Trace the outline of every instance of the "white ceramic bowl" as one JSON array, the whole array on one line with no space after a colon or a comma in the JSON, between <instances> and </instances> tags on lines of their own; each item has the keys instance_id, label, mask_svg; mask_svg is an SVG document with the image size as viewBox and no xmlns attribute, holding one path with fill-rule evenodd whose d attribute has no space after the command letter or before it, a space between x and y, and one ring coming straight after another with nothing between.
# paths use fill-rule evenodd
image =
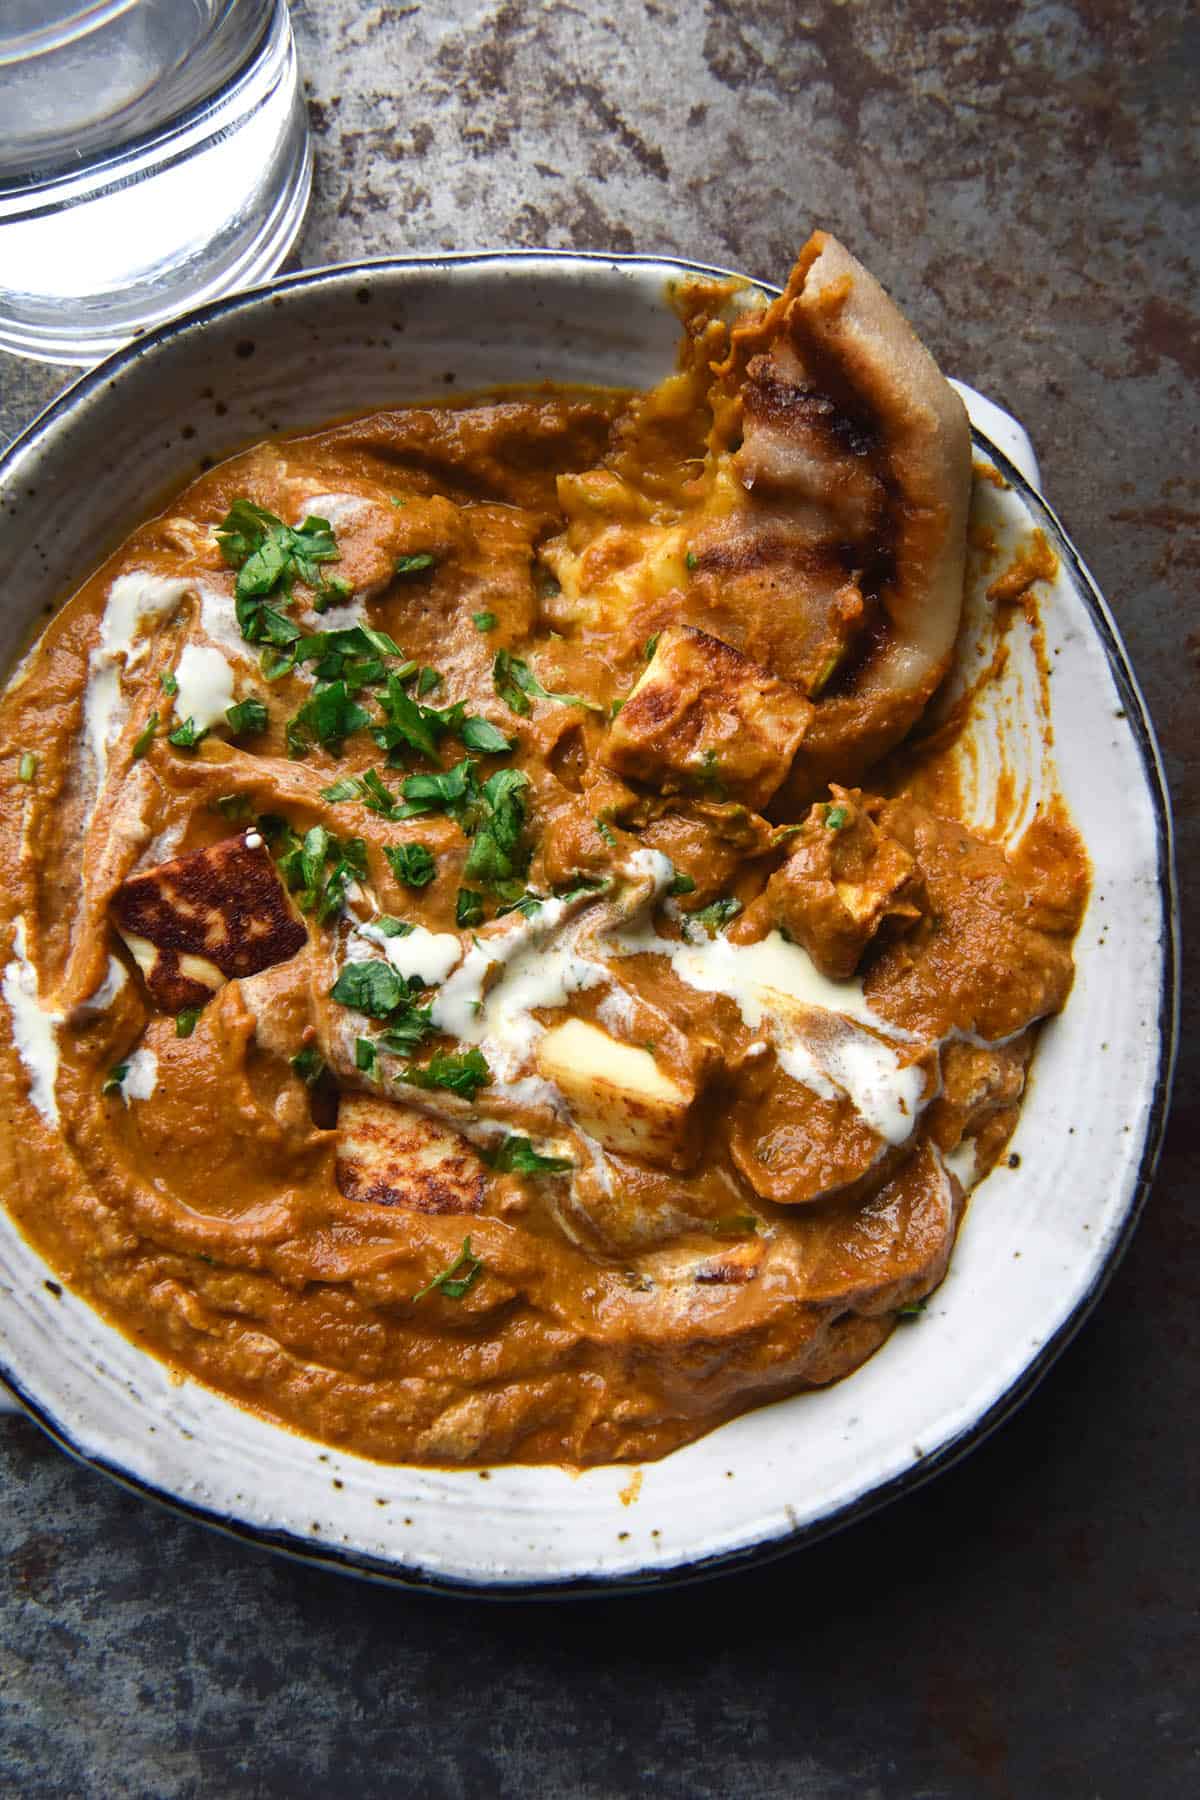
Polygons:
<instances>
[{"instance_id":1,"label":"white ceramic bowl","mask_svg":"<svg viewBox=\"0 0 1200 1800\"><path fill-rule=\"evenodd\" d=\"M657 1463L572 1474L552 1467L454 1471L380 1466L302 1439L165 1370L53 1282L53 1273L0 1214L0 1374L36 1419L71 1453L133 1487L254 1542L393 1582L504 1593L602 1591L713 1572L818 1536L917 1484L975 1444L1027 1395L1092 1306L1134 1226L1158 1154L1174 1054L1177 966L1169 813L1152 729L1107 606L1042 498L1028 441L1011 419L965 388L979 450L1005 473L1008 489L979 485L992 527L1006 545L1039 525L1059 556L1060 573L1043 607L1059 782L1094 860L1094 890L1077 946L1078 980L1065 1013L1045 1030L1013 1147L1021 1165L996 1171L974 1194L948 1276L919 1323L903 1330L846 1382L754 1411ZM60 397L0 462L0 566L9 572L0 622L0 659L9 667L51 605L72 589L171 486L254 438L432 394L542 379L648 385L670 368L678 333L665 285L690 267L648 259L530 253L387 261L303 274L197 312L116 355ZM972 810L989 818L1001 740L1019 769L1026 812L1038 797L1039 692L1028 642L1018 628L1004 686L981 725Z\"/></svg>"}]
</instances>

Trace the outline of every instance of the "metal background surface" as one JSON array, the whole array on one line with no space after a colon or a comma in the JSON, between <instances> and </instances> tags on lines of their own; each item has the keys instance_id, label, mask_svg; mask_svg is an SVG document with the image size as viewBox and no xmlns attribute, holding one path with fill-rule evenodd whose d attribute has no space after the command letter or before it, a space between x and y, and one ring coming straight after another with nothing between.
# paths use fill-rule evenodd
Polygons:
<instances>
[{"instance_id":1,"label":"metal background surface","mask_svg":"<svg viewBox=\"0 0 1200 1800\"><path fill-rule=\"evenodd\" d=\"M1019 1416L961 1466L877 1517L771 1567L680 1592L572 1606L494 1606L395 1595L257 1555L146 1505L69 1463L26 1421L0 1420L0 1787L27 1795L280 1796L336 1795L739 1796L801 1800L976 1796L1191 1796L1200 1784L1196 1401L1200 1140L1193 968L1185 968L1184 1042L1167 1153L1143 1224L1100 1309ZM1010 406L1034 436L1048 492L1114 608L1156 721L1175 798L1186 921L1196 826L1195 716L1200 686L1200 539L1195 90L1200 26L1185 1L1078 0L979 7L745 0L579 6L444 0L437 7L315 0L292 6L317 129L317 188L297 264L403 250L539 244L682 254L778 278L812 222L836 229L893 290L948 369ZM56 372L0 358L0 432L8 438L63 385Z\"/></svg>"}]
</instances>

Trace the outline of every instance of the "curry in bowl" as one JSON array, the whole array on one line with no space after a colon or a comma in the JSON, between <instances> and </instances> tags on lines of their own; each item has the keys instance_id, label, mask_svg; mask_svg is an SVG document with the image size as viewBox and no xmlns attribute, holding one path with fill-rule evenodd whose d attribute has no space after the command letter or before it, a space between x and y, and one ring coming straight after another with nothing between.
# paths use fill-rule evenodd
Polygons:
<instances>
[{"instance_id":1,"label":"curry in bowl","mask_svg":"<svg viewBox=\"0 0 1200 1800\"><path fill-rule=\"evenodd\" d=\"M1039 1021L1066 1002L1088 863L1063 809L1045 805L1014 850L967 830L943 753L954 715L920 734L959 637L972 465L963 406L878 285L834 240L817 233L774 303L744 284L692 281L674 294L684 333L677 371L647 394L558 387L385 412L253 448L205 474L133 535L61 610L10 681L0 716L3 761L5 1205L67 1283L146 1349L271 1418L365 1455L391 1461L596 1463L658 1456L754 1404L847 1375L943 1277L968 1191L997 1160L1016 1121Z\"/></svg>"}]
</instances>

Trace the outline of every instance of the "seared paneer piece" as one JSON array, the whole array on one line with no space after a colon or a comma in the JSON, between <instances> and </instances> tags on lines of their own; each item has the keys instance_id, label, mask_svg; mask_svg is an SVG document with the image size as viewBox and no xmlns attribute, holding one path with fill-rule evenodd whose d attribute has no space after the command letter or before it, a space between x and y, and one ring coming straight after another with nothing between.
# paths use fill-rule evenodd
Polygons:
<instances>
[{"instance_id":1,"label":"seared paneer piece","mask_svg":"<svg viewBox=\"0 0 1200 1800\"><path fill-rule=\"evenodd\" d=\"M294 956L307 941L307 930L295 912L262 837L250 830L132 876L119 887L110 905L110 917L140 969L152 999L164 1011L174 1013L206 1003L226 980L252 975Z\"/></svg>"},{"instance_id":2,"label":"seared paneer piece","mask_svg":"<svg viewBox=\"0 0 1200 1800\"><path fill-rule=\"evenodd\" d=\"M659 1066L651 1049L626 1043L584 1020L573 1018L547 1032L537 1047L538 1071L561 1091L578 1126L605 1148L663 1168L681 1168L694 1158L696 1086L680 1081Z\"/></svg>"},{"instance_id":3,"label":"seared paneer piece","mask_svg":"<svg viewBox=\"0 0 1200 1800\"><path fill-rule=\"evenodd\" d=\"M725 642L685 625L663 629L653 646L648 667L619 712L601 754L606 765L620 775L645 782L663 794L680 792L733 799L760 811L784 781L813 713L812 706L796 686L780 679Z\"/></svg>"},{"instance_id":4,"label":"seared paneer piece","mask_svg":"<svg viewBox=\"0 0 1200 1800\"><path fill-rule=\"evenodd\" d=\"M894 927L908 927L921 916L923 884L913 856L897 840L880 829L874 818L884 803L865 799L860 790L830 787L831 801L813 806L795 839L786 863L769 881L765 896L771 921L806 950L820 971L832 980L850 979L866 950L886 920Z\"/></svg>"},{"instance_id":5,"label":"seared paneer piece","mask_svg":"<svg viewBox=\"0 0 1200 1800\"><path fill-rule=\"evenodd\" d=\"M433 1214L472 1214L483 1206L485 1169L458 1131L408 1107L370 1096L347 1093L341 1099L338 1113L336 1175L340 1191L349 1199Z\"/></svg>"}]
</instances>

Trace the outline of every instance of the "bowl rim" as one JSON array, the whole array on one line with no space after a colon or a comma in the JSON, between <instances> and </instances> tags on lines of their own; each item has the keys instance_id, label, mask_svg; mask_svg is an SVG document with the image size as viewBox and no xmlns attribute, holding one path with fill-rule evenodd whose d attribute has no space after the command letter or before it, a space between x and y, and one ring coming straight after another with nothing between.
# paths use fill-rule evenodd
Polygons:
<instances>
[{"instance_id":1,"label":"bowl rim","mask_svg":"<svg viewBox=\"0 0 1200 1800\"><path fill-rule=\"evenodd\" d=\"M1179 908L1170 799L1154 727L1120 632L1100 590L1052 507L1012 461L985 433L971 426L971 444L993 463L1048 536L1092 623L1122 702L1153 810L1163 969L1156 1024L1157 1068L1138 1165L1125 1214L1087 1291L1009 1386L958 1435L891 1479L779 1537L709 1556L619 1576L589 1575L512 1584L452 1578L308 1539L288 1530L250 1524L232 1515L189 1501L82 1446L0 1357L0 1379L30 1418L73 1459L170 1511L245 1544L379 1584L417 1592L492 1600L556 1600L659 1591L762 1565L833 1534L920 1487L962 1459L1022 1406L1092 1313L1123 1257L1144 1210L1162 1150L1178 1047L1180 999ZM615 272L658 267L693 276L748 279L763 292L778 295L779 287L726 268L669 255L529 249L450 252L371 258L308 268L190 310L134 339L68 385L24 428L0 456L0 490L53 428L115 377L179 336L200 334L208 325L294 290L313 291L378 274L544 263L606 267Z\"/></svg>"}]
</instances>

